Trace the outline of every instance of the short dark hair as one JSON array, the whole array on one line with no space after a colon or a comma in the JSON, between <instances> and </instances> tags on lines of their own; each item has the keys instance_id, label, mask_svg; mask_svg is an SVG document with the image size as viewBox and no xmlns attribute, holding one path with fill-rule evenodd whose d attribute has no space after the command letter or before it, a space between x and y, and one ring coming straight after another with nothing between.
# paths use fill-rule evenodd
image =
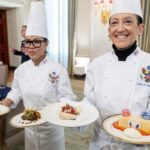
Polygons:
<instances>
[{"instance_id":1,"label":"short dark hair","mask_svg":"<svg viewBox=\"0 0 150 150\"><path fill-rule=\"evenodd\" d=\"M27 28L27 25L22 25L22 28Z\"/></svg>"},{"instance_id":2,"label":"short dark hair","mask_svg":"<svg viewBox=\"0 0 150 150\"><path fill-rule=\"evenodd\" d=\"M138 25L143 23L143 21L142 17L141 17L137 15L136 14L137 17Z\"/></svg>"},{"instance_id":3,"label":"short dark hair","mask_svg":"<svg viewBox=\"0 0 150 150\"><path fill-rule=\"evenodd\" d=\"M46 38L43 38L45 42L49 42L50 41Z\"/></svg>"}]
</instances>

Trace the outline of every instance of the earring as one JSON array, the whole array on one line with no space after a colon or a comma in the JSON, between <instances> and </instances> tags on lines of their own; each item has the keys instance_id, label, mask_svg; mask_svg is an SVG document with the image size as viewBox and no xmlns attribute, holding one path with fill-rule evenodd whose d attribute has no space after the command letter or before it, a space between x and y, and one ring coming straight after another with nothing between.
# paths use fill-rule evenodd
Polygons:
<instances>
[{"instance_id":1,"label":"earring","mask_svg":"<svg viewBox=\"0 0 150 150\"><path fill-rule=\"evenodd\" d=\"M140 35L137 35L136 39L137 45L139 43L140 39Z\"/></svg>"},{"instance_id":2,"label":"earring","mask_svg":"<svg viewBox=\"0 0 150 150\"><path fill-rule=\"evenodd\" d=\"M136 38L136 40L139 40L140 39L140 35L138 34Z\"/></svg>"}]
</instances>

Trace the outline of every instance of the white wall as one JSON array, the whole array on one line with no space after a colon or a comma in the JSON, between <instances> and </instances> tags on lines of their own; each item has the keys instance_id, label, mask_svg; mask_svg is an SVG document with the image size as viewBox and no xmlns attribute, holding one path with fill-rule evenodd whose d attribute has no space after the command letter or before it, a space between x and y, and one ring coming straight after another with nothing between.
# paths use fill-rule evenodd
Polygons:
<instances>
[{"instance_id":1,"label":"white wall","mask_svg":"<svg viewBox=\"0 0 150 150\"><path fill-rule=\"evenodd\" d=\"M8 40L8 44L9 56L10 66L18 66L20 63L20 57L13 55L12 51L11 53L11 48L21 49L20 48L20 30L19 32L20 26L20 21L18 20L18 16L17 9L8 9L7 12L7 24Z\"/></svg>"},{"instance_id":2,"label":"white wall","mask_svg":"<svg viewBox=\"0 0 150 150\"><path fill-rule=\"evenodd\" d=\"M90 51L91 57L92 59L109 51L110 51L111 47L111 44L108 37L108 22L107 24L103 24L100 19L100 18L97 13L96 10L95 6L94 5L94 0L91 0L91 12L90 29Z\"/></svg>"},{"instance_id":3,"label":"white wall","mask_svg":"<svg viewBox=\"0 0 150 150\"><path fill-rule=\"evenodd\" d=\"M89 33L90 29L90 1L88 0L77 0L76 3L77 3L76 8L76 55L79 56L89 56L89 41L90 31Z\"/></svg>"},{"instance_id":4,"label":"white wall","mask_svg":"<svg viewBox=\"0 0 150 150\"><path fill-rule=\"evenodd\" d=\"M90 56L91 58L92 59L109 51L111 47L108 36L108 24L106 25L103 24L100 20L98 16L96 16L96 12L94 5L94 0L77 0L77 4L76 11L77 11L76 16L76 42L77 56Z\"/></svg>"}]
</instances>

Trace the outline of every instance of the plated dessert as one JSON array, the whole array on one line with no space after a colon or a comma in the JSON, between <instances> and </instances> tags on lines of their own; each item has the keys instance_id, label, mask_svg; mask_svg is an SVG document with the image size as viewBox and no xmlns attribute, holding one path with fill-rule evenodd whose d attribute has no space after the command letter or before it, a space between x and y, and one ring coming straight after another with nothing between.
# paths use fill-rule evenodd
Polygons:
<instances>
[{"instance_id":1,"label":"plated dessert","mask_svg":"<svg viewBox=\"0 0 150 150\"><path fill-rule=\"evenodd\" d=\"M80 108L78 107L74 107L69 104L65 104L67 105L62 106L60 112L59 113L59 117L64 120L76 120L77 117L80 113Z\"/></svg>"},{"instance_id":2,"label":"plated dessert","mask_svg":"<svg viewBox=\"0 0 150 150\"><path fill-rule=\"evenodd\" d=\"M84 103L77 101L66 100L62 100L62 101L54 103L52 103L44 107L41 112L42 119L52 124L64 127L78 127L88 125L92 123L93 122L98 119L99 115L99 113L97 109L92 105L88 103Z\"/></svg>"},{"instance_id":3,"label":"plated dessert","mask_svg":"<svg viewBox=\"0 0 150 150\"><path fill-rule=\"evenodd\" d=\"M128 109L125 109L123 110L121 115L117 121L113 122L113 127L119 130L123 131L126 136L134 138L134 137L137 138L141 136L146 136L150 135L150 113L146 112L144 112L140 115L132 115Z\"/></svg>"}]
</instances>

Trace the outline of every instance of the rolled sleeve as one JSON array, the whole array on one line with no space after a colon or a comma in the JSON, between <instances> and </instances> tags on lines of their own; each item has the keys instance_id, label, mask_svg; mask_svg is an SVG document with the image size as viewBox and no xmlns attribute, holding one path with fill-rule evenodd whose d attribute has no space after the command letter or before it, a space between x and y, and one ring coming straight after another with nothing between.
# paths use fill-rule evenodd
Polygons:
<instances>
[{"instance_id":1,"label":"rolled sleeve","mask_svg":"<svg viewBox=\"0 0 150 150\"><path fill-rule=\"evenodd\" d=\"M6 98L8 98L12 100L13 101L13 105L12 103L11 108L15 108L21 99L20 96L17 95L19 95L17 91L14 89L12 89L8 94Z\"/></svg>"}]
</instances>

